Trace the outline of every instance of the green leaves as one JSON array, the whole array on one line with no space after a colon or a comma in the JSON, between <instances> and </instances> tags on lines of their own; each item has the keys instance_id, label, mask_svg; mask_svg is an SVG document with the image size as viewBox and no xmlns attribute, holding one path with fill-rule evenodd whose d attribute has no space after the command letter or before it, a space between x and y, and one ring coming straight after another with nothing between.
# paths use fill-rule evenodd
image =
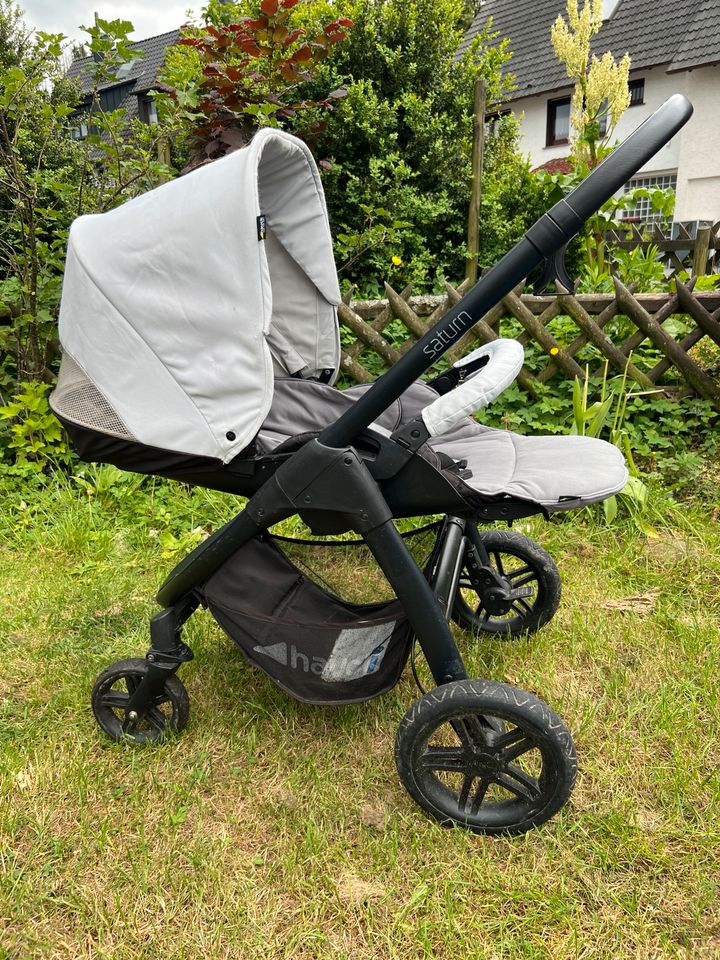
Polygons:
<instances>
[{"instance_id":1,"label":"green leaves","mask_svg":"<svg viewBox=\"0 0 720 960\"><path fill-rule=\"evenodd\" d=\"M0 406L0 420L2 424L0 431L0 445L13 452L16 463L28 465L36 472L42 472L47 465L68 463L72 456L59 423L50 409L47 400L51 387L37 381L20 384L20 389L6 406Z\"/></svg>"}]
</instances>

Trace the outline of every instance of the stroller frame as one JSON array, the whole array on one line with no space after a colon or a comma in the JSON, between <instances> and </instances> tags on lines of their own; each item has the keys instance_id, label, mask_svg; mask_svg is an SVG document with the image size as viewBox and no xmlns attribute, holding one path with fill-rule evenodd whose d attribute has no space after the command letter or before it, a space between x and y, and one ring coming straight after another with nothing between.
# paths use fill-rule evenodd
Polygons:
<instances>
[{"instance_id":1,"label":"stroller frame","mask_svg":"<svg viewBox=\"0 0 720 960\"><path fill-rule=\"evenodd\" d=\"M407 738L407 726L427 714L434 723L440 716L465 737L468 698L476 697L473 754L477 777L498 761L492 751L493 737L509 757L514 746L502 721L512 719L527 703L538 721L559 730L553 766L560 782L551 799L528 807L521 817L507 822L492 816L486 823L476 818L476 796L467 813L468 791L456 817L425 795L397 752L399 771L409 791L426 810L446 825L459 824L480 832L519 833L547 819L563 805L572 787L576 766L571 737L562 723L540 700L504 684L470 680L448 623L458 589L464 557L474 556L476 565L472 578L492 578L501 599L508 586L493 570L476 527L477 522L506 521L547 511L539 504L511 497L490 498L477 510L448 507L437 540L428 577L418 566L393 523L394 510L380 487L411 462L422 461L417 452L430 436L421 416L403 425L387 438L368 431L375 419L536 266L555 255L575 235L587 218L619 189L689 118L692 107L679 95L668 100L569 195L539 219L522 240L480 280L470 292L334 423L304 441L297 450L263 458L260 483L242 512L207 539L175 567L156 597L163 610L151 619L147 669L126 702L123 732L130 734L158 700L170 677L194 655L182 639L182 626L204 600L199 589L235 551L280 520L299 514L323 534L351 529L360 534L404 608L438 689L425 695L407 714L398 736ZM489 687L502 688L510 713L487 708ZM465 706L465 714L447 706L450 701ZM422 486L424 473L420 468L417 482Z\"/></svg>"}]
</instances>

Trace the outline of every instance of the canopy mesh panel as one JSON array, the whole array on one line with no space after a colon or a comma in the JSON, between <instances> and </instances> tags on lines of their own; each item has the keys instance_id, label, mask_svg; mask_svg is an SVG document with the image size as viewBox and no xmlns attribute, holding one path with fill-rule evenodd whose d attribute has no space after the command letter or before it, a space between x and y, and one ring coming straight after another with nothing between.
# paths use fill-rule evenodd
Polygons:
<instances>
[{"instance_id":1,"label":"canopy mesh panel","mask_svg":"<svg viewBox=\"0 0 720 960\"><path fill-rule=\"evenodd\" d=\"M60 415L73 422L88 428L129 440L135 439L108 401L69 354L64 352L56 387L51 397L52 406Z\"/></svg>"}]
</instances>

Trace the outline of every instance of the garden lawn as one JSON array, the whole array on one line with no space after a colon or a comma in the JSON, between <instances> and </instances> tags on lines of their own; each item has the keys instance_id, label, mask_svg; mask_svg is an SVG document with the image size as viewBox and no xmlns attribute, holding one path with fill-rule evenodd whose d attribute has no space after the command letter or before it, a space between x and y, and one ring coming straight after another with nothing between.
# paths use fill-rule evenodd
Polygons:
<instances>
[{"instance_id":1,"label":"garden lawn","mask_svg":"<svg viewBox=\"0 0 720 960\"><path fill-rule=\"evenodd\" d=\"M193 617L185 634L197 657L179 672L191 697L191 720L183 735L160 747L132 748L105 739L89 710L93 677L114 659L144 655L154 590L186 543L181 534L228 511L225 499L186 500L158 485L159 496L129 485L116 497L114 475L97 471L90 483L63 490L39 510L8 492L0 542L0 957L20 960L155 960L317 958L462 960L720 957L720 693L720 534L711 506L675 511L672 522L641 533L630 522L609 528L587 516L522 526L555 556L563 576L564 598L555 620L530 640L477 642L458 632L471 675L505 680L537 692L566 720L576 739L581 771L572 800L560 815L541 829L513 840L484 838L429 822L400 787L393 761L394 730L416 694L409 672L393 692L367 705L329 709L298 705L250 667L205 611Z\"/></svg>"}]
</instances>

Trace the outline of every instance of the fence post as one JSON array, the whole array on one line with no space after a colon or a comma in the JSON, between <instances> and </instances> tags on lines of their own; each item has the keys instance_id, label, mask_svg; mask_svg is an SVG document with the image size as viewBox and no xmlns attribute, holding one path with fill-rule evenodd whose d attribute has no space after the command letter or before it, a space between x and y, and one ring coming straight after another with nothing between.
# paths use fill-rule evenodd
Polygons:
<instances>
[{"instance_id":1,"label":"fence post","mask_svg":"<svg viewBox=\"0 0 720 960\"><path fill-rule=\"evenodd\" d=\"M692 271L692 276L700 276L706 274L711 236L711 227L698 227L694 249Z\"/></svg>"},{"instance_id":2,"label":"fence post","mask_svg":"<svg viewBox=\"0 0 720 960\"><path fill-rule=\"evenodd\" d=\"M484 151L484 124L486 105L486 84L484 78L475 79L474 96L472 174L471 194L468 217L468 230L467 237L468 255L465 274L471 285L477 280L478 268L480 203L481 198Z\"/></svg>"}]
</instances>

